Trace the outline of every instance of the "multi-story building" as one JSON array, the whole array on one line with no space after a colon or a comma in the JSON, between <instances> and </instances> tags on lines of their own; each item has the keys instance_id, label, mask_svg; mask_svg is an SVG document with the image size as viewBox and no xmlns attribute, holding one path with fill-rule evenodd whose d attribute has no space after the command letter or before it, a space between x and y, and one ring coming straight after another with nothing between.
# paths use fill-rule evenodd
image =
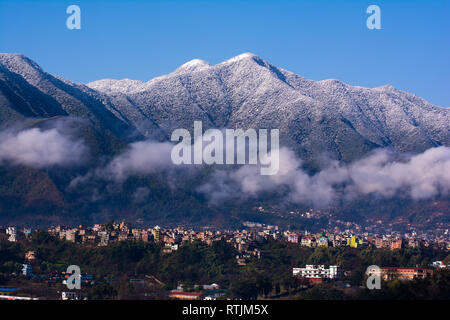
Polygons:
<instances>
[{"instance_id":1,"label":"multi-story building","mask_svg":"<svg viewBox=\"0 0 450 320\"><path fill-rule=\"evenodd\" d=\"M357 237L353 235L353 236L350 237L352 238L348 238L347 241L347 245L353 248L356 248L360 246L360 240L359 242L357 238L355 238Z\"/></svg>"},{"instance_id":2,"label":"multi-story building","mask_svg":"<svg viewBox=\"0 0 450 320\"><path fill-rule=\"evenodd\" d=\"M9 235L8 240L8 241L12 242L16 242L17 240L17 229L14 227L8 227L6 230L6 234Z\"/></svg>"},{"instance_id":3,"label":"multi-story building","mask_svg":"<svg viewBox=\"0 0 450 320\"><path fill-rule=\"evenodd\" d=\"M328 239L325 237L321 237L317 242L318 247L328 247Z\"/></svg>"},{"instance_id":4,"label":"multi-story building","mask_svg":"<svg viewBox=\"0 0 450 320\"><path fill-rule=\"evenodd\" d=\"M77 235L75 230L68 230L65 235L66 242L67 241L74 242L76 242L77 238Z\"/></svg>"},{"instance_id":5,"label":"multi-story building","mask_svg":"<svg viewBox=\"0 0 450 320\"><path fill-rule=\"evenodd\" d=\"M160 242L161 234L161 230L159 226L157 226L152 230L153 232L153 237L155 242Z\"/></svg>"},{"instance_id":6,"label":"multi-story building","mask_svg":"<svg viewBox=\"0 0 450 320\"><path fill-rule=\"evenodd\" d=\"M390 244L390 249L393 250L402 248L402 239L393 239Z\"/></svg>"},{"instance_id":7,"label":"multi-story building","mask_svg":"<svg viewBox=\"0 0 450 320\"><path fill-rule=\"evenodd\" d=\"M382 279L387 280L391 280L395 279L402 280L411 280L415 278L424 278L432 275L434 270L424 268L410 267L380 267L369 270L369 273L373 275L379 275Z\"/></svg>"},{"instance_id":8,"label":"multi-story building","mask_svg":"<svg viewBox=\"0 0 450 320\"><path fill-rule=\"evenodd\" d=\"M108 245L110 238L110 234L106 231L101 231L97 233L100 238L100 242L99 244L100 246L104 246Z\"/></svg>"},{"instance_id":9,"label":"multi-story building","mask_svg":"<svg viewBox=\"0 0 450 320\"><path fill-rule=\"evenodd\" d=\"M340 270L338 266L331 266L327 269L324 265L306 265L306 267L304 268L293 268L293 275L302 278L319 278L338 279Z\"/></svg>"}]
</instances>

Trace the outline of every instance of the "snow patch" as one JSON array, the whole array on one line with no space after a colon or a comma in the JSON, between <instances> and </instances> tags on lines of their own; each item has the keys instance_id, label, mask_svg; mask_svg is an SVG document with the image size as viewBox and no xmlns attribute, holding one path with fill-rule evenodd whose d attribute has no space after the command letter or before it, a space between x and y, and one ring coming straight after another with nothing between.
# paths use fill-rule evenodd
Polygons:
<instances>
[{"instance_id":1,"label":"snow patch","mask_svg":"<svg viewBox=\"0 0 450 320\"><path fill-rule=\"evenodd\" d=\"M212 66L208 63L200 59L194 59L187 62L181 66L177 69L178 71L182 70L191 71L197 70L200 68L206 68Z\"/></svg>"}]
</instances>

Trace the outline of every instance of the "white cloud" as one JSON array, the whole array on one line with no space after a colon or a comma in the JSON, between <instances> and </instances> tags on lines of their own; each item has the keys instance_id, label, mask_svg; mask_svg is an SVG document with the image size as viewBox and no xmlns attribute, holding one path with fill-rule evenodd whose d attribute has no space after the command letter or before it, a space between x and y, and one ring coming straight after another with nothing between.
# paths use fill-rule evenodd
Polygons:
<instances>
[{"instance_id":1,"label":"white cloud","mask_svg":"<svg viewBox=\"0 0 450 320\"><path fill-rule=\"evenodd\" d=\"M379 151L365 159L358 161L349 167L350 178L353 183L352 192L356 191L363 194L376 193L387 197L392 196L400 190L405 190L414 199L427 199L442 194L448 194L450 189L450 148L446 147L430 148L421 154L412 156L404 162L392 161L392 155L385 151Z\"/></svg>"},{"instance_id":2,"label":"white cloud","mask_svg":"<svg viewBox=\"0 0 450 320\"><path fill-rule=\"evenodd\" d=\"M240 198L257 197L263 192L274 192L283 187L287 187L287 192L284 199L293 203L301 203L311 205L315 207L326 207L338 199L348 199L363 195L375 194L387 198L401 194L406 195L416 200L427 199L440 195L448 195L450 190L450 147L439 147L430 149L420 154L404 157L402 161L395 159L395 154L384 149L378 150L366 157L347 165L340 164L336 161L329 161L328 166L314 175L310 175L302 169L302 161L295 156L294 152L286 148L280 148L280 171L274 176L261 176L257 166L245 165L234 171L227 172L223 171L215 175L211 181L196 189L205 195L214 203L231 198Z\"/></svg>"},{"instance_id":3,"label":"white cloud","mask_svg":"<svg viewBox=\"0 0 450 320\"><path fill-rule=\"evenodd\" d=\"M23 165L40 168L56 166L65 167L77 165L83 162L87 153L87 149L81 140L74 140L69 137L62 134L59 130L55 129L42 130L38 128L33 128L17 132L4 132L0 134L0 162L4 162Z\"/></svg>"},{"instance_id":4,"label":"white cloud","mask_svg":"<svg viewBox=\"0 0 450 320\"><path fill-rule=\"evenodd\" d=\"M108 179L122 181L132 175L144 175L157 172L164 169L174 166L171 160L171 150L173 145L170 143L161 143L149 141L133 142L127 151L113 159L104 172Z\"/></svg>"},{"instance_id":5,"label":"white cloud","mask_svg":"<svg viewBox=\"0 0 450 320\"><path fill-rule=\"evenodd\" d=\"M450 147L432 148L420 154L414 155L399 155L384 149L377 150L365 157L350 164L345 164L329 160L324 168L315 174L310 174L302 168L303 161L291 150L283 146L279 151L279 169L278 174L262 176L259 165L249 165L237 166L217 165L209 179L195 190L205 195L211 203L216 204L232 199L258 198L265 193L281 193L280 201L310 205L322 209L339 201L372 194L387 198L402 195L417 200L450 194ZM172 143L164 142L142 141L131 144L126 151L112 160L107 166L93 170L85 176L75 178L70 187L75 187L93 179L105 179L120 182L125 180L129 177L163 172L166 181L172 185L182 185L183 181L204 172L205 165L174 165L171 160ZM46 159L46 164L52 161Z\"/></svg>"}]
</instances>

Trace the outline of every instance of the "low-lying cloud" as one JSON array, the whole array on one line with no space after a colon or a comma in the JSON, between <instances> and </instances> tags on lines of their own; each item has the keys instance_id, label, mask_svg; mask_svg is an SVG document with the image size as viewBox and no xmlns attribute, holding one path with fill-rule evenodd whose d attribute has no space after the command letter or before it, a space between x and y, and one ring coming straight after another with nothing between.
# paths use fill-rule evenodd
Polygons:
<instances>
[{"instance_id":1,"label":"low-lying cloud","mask_svg":"<svg viewBox=\"0 0 450 320\"><path fill-rule=\"evenodd\" d=\"M448 195L450 190L450 147L439 147L430 149L420 154L408 156L403 156L403 160L397 160L396 154L385 149L377 150L368 156L364 158L347 165L343 165L336 161L330 161L324 169L315 174L311 175L302 169L302 161L295 156L294 152L287 148L280 148L280 171L274 176L260 176L257 166L245 165L234 171L217 170L209 181L201 186L196 190L204 194L213 204L233 198L244 198L257 197L266 192L276 192L280 190L286 190L283 196L285 201L311 205L319 208L328 206L339 200L348 200L359 196L372 194L384 197L407 196L415 200L428 199L440 195Z\"/></svg>"},{"instance_id":2,"label":"low-lying cloud","mask_svg":"<svg viewBox=\"0 0 450 320\"><path fill-rule=\"evenodd\" d=\"M57 166L62 167L68 167L80 164L84 162L87 152L87 148L81 140L76 140L60 132L57 128L53 128L46 130L42 130L38 128L32 128L17 132L11 131L0 133L0 163L7 163L30 166L36 168L44 168Z\"/></svg>"},{"instance_id":3,"label":"low-lying cloud","mask_svg":"<svg viewBox=\"0 0 450 320\"><path fill-rule=\"evenodd\" d=\"M285 147L279 148L279 172L274 175L261 175L259 165L244 165L240 166L216 165L213 170L206 175L204 169L207 165L174 165L171 160L172 143L147 140L130 144L129 148L104 166L91 170L86 175L75 178L69 187L74 189L100 179L116 183L121 183L131 176L144 176L150 174L160 174L170 186L182 186L186 179L201 181L195 190L204 195L211 204L219 204L229 200L255 198L263 198L268 195L275 194L284 202L309 205L318 208L323 208L362 196L375 195L379 197L390 198L399 196L419 200L448 195L450 191L450 148L444 146L430 149L415 155L401 155L385 149L376 150L365 157L350 164L344 164L334 160L328 160L321 170L314 174L308 173L304 168L304 164L291 149ZM137 191L134 201L141 202L148 194L147 189ZM200 173L203 178L197 178Z\"/></svg>"},{"instance_id":4,"label":"low-lying cloud","mask_svg":"<svg viewBox=\"0 0 450 320\"><path fill-rule=\"evenodd\" d=\"M174 166L171 160L171 152L173 145L167 142L162 143L150 141L139 141L131 144L128 150L123 153L112 160L102 173L107 175L108 179L122 181L132 175L144 175L157 172Z\"/></svg>"},{"instance_id":5,"label":"low-lying cloud","mask_svg":"<svg viewBox=\"0 0 450 320\"><path fill-rule=\"evenodd\" d=\"M363 194L376 193L388 197L395 195L400 190L404 190L414 199L427 199L441 194L448 195L450 188L450 148L446 147L430 148L423 153L409 157L405 162L391 161L392 155L385 151L379 150L368 158L358 161L349 168L349 172L353 185L348 187L353 191L358 191Z\"/></svg>"}]
</instances>

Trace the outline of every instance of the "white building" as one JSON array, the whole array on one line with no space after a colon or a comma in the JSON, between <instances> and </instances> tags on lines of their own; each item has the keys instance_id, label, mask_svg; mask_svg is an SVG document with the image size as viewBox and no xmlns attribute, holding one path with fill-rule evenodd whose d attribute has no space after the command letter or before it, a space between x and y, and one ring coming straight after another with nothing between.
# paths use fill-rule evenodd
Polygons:
<instances>
[{"instance_id":1,"label":"white building","mask_svg":"<svg viewBox=\"0 0 450 320\"><path fill-rule=\"evenodd\" d=\"M68 291L70 292L62 292L61 296L62 300L79 300L79 297L77 293L76 292L72 292Z\"/></svg>"},{"instance_id":2,"label":"white building","mask_svg":"<svg viewBox=\"0 0 450 320\"><path fill-rule=\"evenodd\" d=\"M6 232L6 234L10 235L18 233L17 232L17 231L16 227L7 227Z\"/></svg>"},{"instance_id":3,"label":"white building","mask_svg":"<svg viewBox=\"0 0 450 320\"><path fill-rule=\"evenodd\" d=\"M338 266L331 266L327 269L322 265L306 265L306 267L304 268L293 268L293 275L298 277L307 278L320 278L337 279L339 276L339 271L340 271Z\"/></svg>"},{"instance_id":4,"label":"white building","mask_svg":"<svg viewBox=\"0 0 450 320\"><path fill-rule=\"evenodd\" d=\"M12 242L16 242L17 240L17 229L14 227L8 227L6 230L6 234L9 235L8 240L8 241Z\"/></svg>"}]
</instances>

